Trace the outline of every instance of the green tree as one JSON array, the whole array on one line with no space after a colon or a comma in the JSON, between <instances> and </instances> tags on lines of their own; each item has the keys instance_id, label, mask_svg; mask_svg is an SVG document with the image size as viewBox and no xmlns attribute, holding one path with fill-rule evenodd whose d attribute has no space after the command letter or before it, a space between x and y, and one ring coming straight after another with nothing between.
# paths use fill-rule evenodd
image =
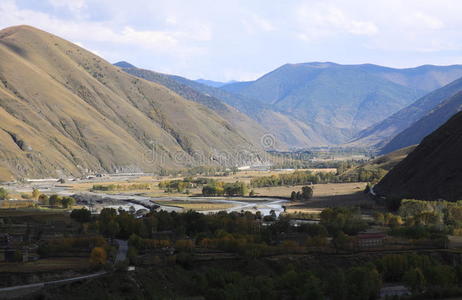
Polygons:
<instances>
[{"instance_id":1,"label":"green tree","mask_svg":"<svg viewBox=\"0 0 462 300\"><path fill-rule=\"evenodd\" d=\"M367 300L372 299L376 299L380 290L381 286L381 282L380 275L376 269L372 267L367 266L363 267L354 267L349 270L346 277L347 281L348 290L348 299Z\"/></svg>"},{"instance_id":2,"label":"green tree","mask_svg":"<svg viewBox=\"0 0 462 300\"><path fill-rule=\"evenodd\" d=\"M294 191L293 190L290 197L291 199L291 201L293 201L297 200L297 193Z\"/></svg>"},{"instance_id":3,"label":"green tree","mask_svg":"<svg viewBox=\"0 0 462 300\"><path fill-rule=\"evenodd\" d=\"M91 221L91 212L85 208L80 208L82 209L75 209L71 211L70 217L81 224L86 223Z\"/></svg>"},{"instance_id":4,"label":"green tree","mask_svg":"<svg viewBox=\"0 0 462 300\"><path fill-rule=\"evenodd\" d=\"M63 197L61 203L63 208L72 208L73 204L74 206L76 201L73 197Z\"/></svg>"},{"instance_id":5,"label":"green tree","mask_svg":"<svg viewBox=\"0 0 462 300\"><path fill-rule=\"evenodd\" d=\"M412 268L405 273L403 277L403 280L407 287L408 286L412 291L412 292L417 294L423 292L426 282L424 275L420 268Z\"/></svg>"},{"instance_id":6,"label":"green tree","mask_svg":"<svg viewBox=\"0 0 462 300\"><path fill-rule=\"evenodd\" d=\"M9 199L9 195L7 190L3 188L0 188L0 200L7 200Z\"/></svg>"},{"instance_id":7,"label":"green tree","mask_svg":"<svg viewBox=\"0 0 462 300\"><path fill-rule=\"evenodd\" d=\"M62 198L55 194L51 196L50 195L49 201L49 205L55 207L55 206L59 206L61 202Z\"/></svg>"},{"instance_id":8,"label":"green tree","mask_svg":"<svg viewBox=\"0 0 462 300\"><path fill-rule=\"evenodd\" d=\"M351 248L351 244L352 242L350 237L341 231L332 239L332 242L334 246L337 251L342 250L348 250Z\"/></svg>"},{"instance_id":9,"label":"green tree","mask_svg":"<svg viewBox=\"0 0 462 300\"><path fill-rule=\"evenodd\" d=\"M309 186L304 186L303 188L302 186L302 191L301 195L303 200L310 200L313 196L313 189Z\"/></svg>"}]
</instances>

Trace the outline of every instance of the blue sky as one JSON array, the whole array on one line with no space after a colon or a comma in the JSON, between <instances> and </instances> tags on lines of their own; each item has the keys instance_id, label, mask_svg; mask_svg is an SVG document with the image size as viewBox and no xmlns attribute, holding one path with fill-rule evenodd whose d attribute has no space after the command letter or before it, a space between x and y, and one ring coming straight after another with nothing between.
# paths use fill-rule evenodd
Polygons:
<instances>
[{"instance_id":1,"label":"blue sky","mask_svg":"<svg viewBox=\"0 0 462 300\"><path fill-rule=\"evenodd\" d=\"M462 1L452 0L254 0L154 0L150 1L128 0L0 0L0 28L22 24L32 25L60 36L78 44L94 52L111 62L126 60L140 67L185 76L192 79L201 78L224 81L254 79L285 63L320 61L331 61L339 63L372 63L395 67L411 67L423 64L434 64L445 65L462 63Z\"/></svg>"}]
</instances>

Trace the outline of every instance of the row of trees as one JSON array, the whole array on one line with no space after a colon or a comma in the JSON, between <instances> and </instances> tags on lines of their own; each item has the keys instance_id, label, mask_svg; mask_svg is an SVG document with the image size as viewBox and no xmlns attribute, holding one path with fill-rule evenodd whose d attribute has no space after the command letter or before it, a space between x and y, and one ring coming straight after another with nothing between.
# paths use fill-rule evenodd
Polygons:
<instances>
[{"instance_id":1,"label":"row of trees","mask_svg":"<svg viewBox=\"0 0 462 300\"><path fill-rule=\"evenodd\" d=\"M40 194L40 196L38 196L38 201L41 205L53 207L60 207L66 209L72 208L75 205L76 201L73 197L68 196L64 196L64 197L54 194L55 195L48 196L44 194Z\"/></svg>"},{"instance_id":2,"label":"row of trees","mask_svg":"<svg viewBox=\"0 0 462 300\"><path fill-rule=\"evenodd\" d=\"M328 183L339 182L339 178L335 173L329 172L320 172L314 173L310 171L296 171L289 174L283 174L267 176L252 178L250 184L253 187L269 187L273 186L294 185L302 185L324 183Z\"/></svg>"},{"instance_id":3,"label":"row of trees","mask_svg":"<svg viewBox=\"0 0 462 300\"><path fill-rule=\"evenodd\" d=\"M245 196L249 194L248 187L247 183L237 181L233 183L215 182L205 185L202 189L202 194L205 196Z\"/></svg>"},{"instance_id":4,"label":"row of trees","mask_svg":"<svg viewBox=\"0 0 462 300\"><path fill-rule=\"evenodd\" d=\"M299 190L298 192L292 191L290 199L293 201L301 200L304 201L310 200L313 196L313 191L312 187L308 186L303 186L301 192Z\"/></svg>"},{"instance_id":5,"label":"row of trees","mask_svg":"<svg viewBox=\"0 0 462 300\"><path fill-rule=\"evenodd\" d=\"M147 190L151 189L151 185L150 184L140 183L135 183L131 184L121 184L97 185L93 185L91 189L91 190L96 191L109 191L130 190Z\"/></svg>"}]
</instances>

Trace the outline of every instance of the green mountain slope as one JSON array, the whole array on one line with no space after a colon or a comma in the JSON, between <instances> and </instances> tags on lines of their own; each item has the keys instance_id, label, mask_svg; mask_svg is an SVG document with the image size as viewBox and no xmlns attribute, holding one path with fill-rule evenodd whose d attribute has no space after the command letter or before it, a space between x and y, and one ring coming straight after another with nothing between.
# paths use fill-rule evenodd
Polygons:
<instances>
[{"instance_id":1,"label":"green mountain slope","mask_svg":"<svg viewBox=\"0 0 462 300\"><path fill-rule=\"evenodd\" d=\"M0 30L0 141L0 169L5 176L27 177L54 176L60 173L78 175L88 171L110 171L135 170L154 171L160 167L176 168L197 163L196 154L204 158L198 163L205 164L219 163L211 159L216 152L233 151L236 147L258 149L259 144L248 140L228 122L211 110L200 104L187 100L163 86L134 77L80 47L50 34L28 26L20 26Z\"/></svg>"}]
</instances>

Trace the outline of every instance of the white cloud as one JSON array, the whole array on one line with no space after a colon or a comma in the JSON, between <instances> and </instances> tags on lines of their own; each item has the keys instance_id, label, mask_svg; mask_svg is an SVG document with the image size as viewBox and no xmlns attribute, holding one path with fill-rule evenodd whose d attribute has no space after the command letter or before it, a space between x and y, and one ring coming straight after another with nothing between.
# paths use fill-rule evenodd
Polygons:
<instances>
[{"instance_id":1,"label":"white cloud","mask_svg":"<svg viewBox=\"0 0 462 300\"><path fill-rule=\"evenodd\" d=\"M84 0L48 0L48 1L52 6L60 8L66 8L72 11L73 12L78 12L84 8L86 7L86 1Z\"/></svg>"},{"instance_id":2,"label":"white cloud","mask_svg":"<svg viewBox=\"0 0 462 300\"><path fill-rule=\"evenodd\" d=\"M378 33L378 27L373 22L366 20L356 19L350 16L344 11L338 7L328 3L321 2L317 3L303 4L296 8L296 14L299 24L300 32L296 35L303 40L312 40L330 37L341 34L364 35L374 35Z\"/></svg>"},{"instance_id":3,"label":"white cloud","mask_svg":"<svg viewBox=\"0 0 462 300\"><path fill-rule=\"evenodd\" d=\"M247 33L252 34L257 34L263 32L271 32L275 30L276 29L274 25L268 20L256 14L251 13L248 17L244 18L243 17L242 23L246 29Z\"/></svg>"},{"instance_id":4,"label":"white cloud","mask_svg":"<svg viewBox=\"0 0 462 300\"><path fill-rule=\"evenodd\" d=\"M407 66L418 63L459 63L462 50L462 19L460 15L462 0L299 0L287 1L241 0L226 1L206 0L187 1L183 0L57 0L35 1L29 6L25 0L0 0L0 27L24 24L35 26L72 41L78 41L88 49L105 55L108 60L128 60L140 66L196 78L201 77L220 80L237 79L251 79L285 62L328 61L355 63L369 62L397 66Z\"/></svg>"},{"instance_id":5,"label":"white cloud","mask_svg":"<svg viewBox=\"0 0 462 300\"><path fill-rule=\"evenodd\" d=\"M149 30L138 30L130 26L125 26L119 29L115 28L110 22L87 21L67 19L61 19L42 12L18 8L14 1L8 0L4 2L0 3L0 26L3 27L22 24L29 24L63 37L72 41L78 41L95 42L111 44L123 44L129 46L147 49L159 53L169 54L183 56L193 53L202 53L199 47L186 44L183 42L192 41L206 41L211 39L211 31L205 26L198 26L189 31ZM50 0L56 4L75 3L72 1ZM76 1L75 8L80 8L85 5L85 1ZM98 49L91 52L99 53Z\"/></svg>"},{"instance_id":6,"label":"white cloud","mask_svg":"<svg viewBox=\"0 0 462 300\"><path fill-rule=\"evenodd\" d=\"M444 23L439 19L435 17L429 15L419 11L414 13L413 13L408 20L408 25L418 29L423 29L438 30L443 28L444 27Z\"/></svg>"}]
</instances>

